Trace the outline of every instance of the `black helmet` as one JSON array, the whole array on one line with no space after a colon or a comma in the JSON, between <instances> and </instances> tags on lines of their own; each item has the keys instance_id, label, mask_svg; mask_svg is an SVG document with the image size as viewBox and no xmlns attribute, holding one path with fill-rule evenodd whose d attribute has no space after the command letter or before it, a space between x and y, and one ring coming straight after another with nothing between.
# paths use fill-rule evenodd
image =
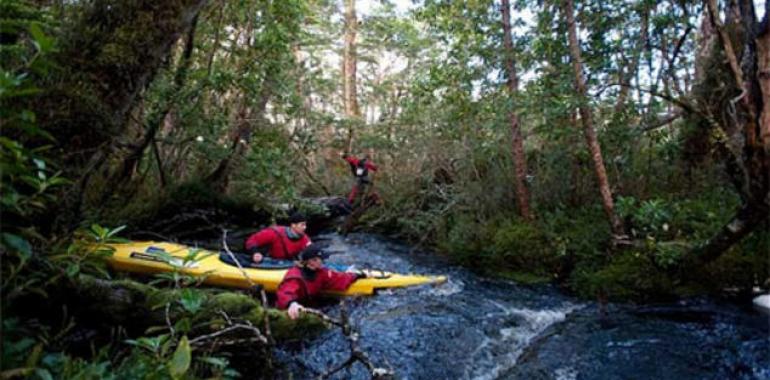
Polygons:
<instances>
[{"instance_id":1,"label":"black helmet","mask_svg":"<svg viewBox=\"0 0 770 380\"><path fill-rule=\"evenodd\" d=\"M299 260L304 261L310 260L315 257L319 257L325 259L329 257L327 253L323 251L323 249L320 245L316 244L311 244L304 249L298 256Z\"/></svg>"},{"instance_id":2,"label":"black helmet","mask_svg":"<svg viewBox=\"0 0 770 380\"><path fill-rule=\"evenodd\" d=\"M306 217L303 213L299 212L293 212L289 217L288 221L290 225L291 224L306 222L307 222L307 218Z\"/></svg>"}]
</instances>

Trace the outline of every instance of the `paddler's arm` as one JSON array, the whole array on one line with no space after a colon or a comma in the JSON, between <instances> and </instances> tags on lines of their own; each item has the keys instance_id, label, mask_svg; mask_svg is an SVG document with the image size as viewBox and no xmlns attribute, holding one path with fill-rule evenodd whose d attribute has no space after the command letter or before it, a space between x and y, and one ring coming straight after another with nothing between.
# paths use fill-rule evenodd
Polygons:
<instances>
[{"instance_id":1,"label":"paddler's arm","mask_svg":"<svg viewBox=\"0 0 770 380\"><path fill-rule=\"evenodd\" d=\"M335 291L343 291L350 287L357 279L366 277L366 275L362 273L337 272L332 270L324 269L324 273L320 273L320 275L324 276L324 289Z\"/></svg>"},{"instance_id":2,"label":"paddler's arm","mask_svg":"<svg viewBox=\"0 0 770 380\"><path fill-rule=\"evenodd\" d=\"M363 270L357 269L356 270L355 265L352 265L346 269L344 273L348 273L353 274L357 277L354 281L360 279L368 278L370 274Z\"/></svg>"},{"instance_id":3,"label":"paddler's arm","mask_svg":"<svg viewBox=\"0 0 770 380\"><path fill-rule=\"evenodd\" d=\"M275 242L276 234L269 229L264 229L260 231L251 235L246 241L245 246L247 249L247 253L252 254L252 259L255 263L259 263L263 260L264 256L262 252L259 252L260 248L264 247L268 247Z\"/></svg>"},{"instance_id":4,"label":"paddler's arm","mask_svg":"<svg viewBox=\"0 0 770 380\"><path fill-rule=\"evenodd\" d=\"M298 279L287 279L282 282L276 293L276 307L280 309L289 309L289 315L291 319L295 319L299 315L299 311L303 308L299 301L302 297L302 285L300 284Z\"/></svg>"}]
</instances>

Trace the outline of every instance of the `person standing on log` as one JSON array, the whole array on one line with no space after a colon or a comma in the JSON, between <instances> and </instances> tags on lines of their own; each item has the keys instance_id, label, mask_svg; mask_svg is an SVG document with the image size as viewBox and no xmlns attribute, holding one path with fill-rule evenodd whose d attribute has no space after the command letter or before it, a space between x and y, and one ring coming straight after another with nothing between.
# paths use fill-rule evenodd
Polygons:
<instances>
[{"instance_id":1,"label":"person standing on log","mask_svg":"<svg viewBox=\"0 0 770 380\"><path fill-rule=\"evenodd\" d=\"M370 176L370 172L377 172L378 168L372 161L370 155L366 154L363 159L359 159L355 156L344 152L341 157L347 161L350 166L354 179L353 185L347 199L351 206L352 207L358 195L366 196L366 187L372 185L372 177ZM376 192L371 195L378 199Z\"/></svg>"}]
</instances>

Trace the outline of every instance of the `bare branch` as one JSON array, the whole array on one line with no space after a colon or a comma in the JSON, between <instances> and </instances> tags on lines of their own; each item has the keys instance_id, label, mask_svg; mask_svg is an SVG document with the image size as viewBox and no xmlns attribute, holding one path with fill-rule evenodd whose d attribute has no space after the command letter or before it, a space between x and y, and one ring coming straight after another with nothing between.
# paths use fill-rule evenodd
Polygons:
<instances>
[{"instance_id":1,"label":"bare branch","mask_svg":"<svg viewBox=\"0 0 770 380\"><path fill-rule=\"evenodd\" d=\"M224 249L225 251L236 265L244 277L252 288L256 286L256 285L251 279L245 271L238 260L236 259L234 255L230 250L228 246L226 236L227 238L227 230L223 228L223 236L222 240Z\"/></svg>"},{"instance_id":2,"label":"bare branch","mask_svg":"<svg viewBox=\"0 0 770 380\"><path fill-rule=\"evenodd\" d=\"M342 321L335 319L316 309L306 307L306 308L303 309L304 312L315 315L324 321L328 323L339 327L343 327L344 325Z\"/></svg>"},{"instance_id":3,"label":"bare branch","mask_svg":"<svg viewBox=\"0 0 770 380\"><path fill-rule=\"evenodd\" d=\"M268 304L267 297L263 287L260 285L256 285L250 278L229 248L226 237L227 237L227 230L223 228L223 247L226 252L239 269L250 285L251 289L253 290L258 288L260 293L263 310L263 321L266 335L270 344L274 344L274 340L272 336L268 313L267 314Z\"/></svg>"},{"instance_id":4,"label":"bare branch","mask_svg":"<svg viewBox=\"0 0 770 380\"><path fill-rule=\"evenodd\" d=\"M667 70L667 77L673 79L676 84L676 79L674 75L674 68L675 62L688 35L693 28L693 26L688 24L683 34L678 41L671 57L668 61ZM681 92L678 89L677 92Z\"/></svg>"},{"instance_id":5,"label":"bare branch","mask_svg":"<svg viewBox=\"0 0 770 380\"><path fill-rule=\"evenodd\" d=\"M670 124L678 119L686 113L682 109L678 109L671 113L659 118L653 123L637 126L642 132L646 132L654 130L665 126Z\"/></svg>"},{"instance_id":6,"label":"bare branch","mask_svg":"<svg viewBox=\"0 0 770 380\"><path fill-rule=\"evenodd\" d=\"M175 330L170 320L170 302L167 302L165 308L165 320L170 332L171 336L175 336Z\"/></svg>"},{"instance_id":7,"label":"bare branch","mask_svg":"<svg viewBox=\"0 0 770 380\"><path fill-rule=\"evenodd\" d=\"M618 83L618 85L627 87L641 91L660 98L670 102L679 107L684 111L690 113L697 114L706 117L707 115L702 112L693 104L681 98L674 97L669 94L661 93L651 89L644 88L640 86L634 86L629 83Z\"/></svg>"},{"instance_id":8,"label":"bare branch","mask_svg":"<svg viewBox=\"0 0 770 380\"><path fill-rule=\"evenodd\" d=\"M233 324L228 327L210 334L199 336L189 341L191 345L199 345L206 341L229 333L238 330L246 330L254 332L256 340L261 343L267 345L268 343L267 339L257 328L252 325L240 324Z\"/></svg>"},{"instance_id":9,"label":"bare branch","mask_svg":"<svg viewBox=\"0 0 770 380\"><path fill-rule=\"evenodd\" d=\"M739 64L732 44L721 20L719 17L716 0L707 0L706 3L712 23L716 29L721 42L726 56L728 60L736 84L739 88L744 89L743 72Z\"/></svg>"},{"instance_id":10,"label":"bare branch","mask_svg":"<svg viewBox=\"0 0 770 380\"><path fill-rule=\"evenodd\" d=\"M360 335L350 324L344 300L340 306L340 319L333 318L318 310L310 308L305 308L304 311L317 316L326 322L337 326L341 328L343 334L349 342L350 355L346 360L319 376L318 379L325 379L345 368L350 366L356 362L361 362L369 371L373 379L392 379L394 374L392 370L375 366L366 353L360 349L358 342Z\"/></svg>"}]
</instances>

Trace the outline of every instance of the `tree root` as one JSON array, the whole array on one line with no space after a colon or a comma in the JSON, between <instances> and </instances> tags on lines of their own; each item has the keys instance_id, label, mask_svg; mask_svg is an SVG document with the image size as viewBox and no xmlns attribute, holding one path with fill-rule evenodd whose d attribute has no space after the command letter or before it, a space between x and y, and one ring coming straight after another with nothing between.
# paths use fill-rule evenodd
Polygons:
<instances>
[{"instance_id":1,"label":"tree root","mask_svg":"<svg viewBox=\"0 0 770 380\"><path fill-rule=\"evenodd\" d=\"M345 361L321 374L317 379L327 379L335 373L350 366L356 362L360 362L368 369L372 379L392 379L394 376L394 370L375 366L375 365L369 357L359 346L358 342L360 335L350 324L344 300L340 306L340 319L333 318L318 310L310 308L305 308L304 311L317 316L327 323L340 327L349 344L350 356Z\"/></svg>"}]
</instances>

